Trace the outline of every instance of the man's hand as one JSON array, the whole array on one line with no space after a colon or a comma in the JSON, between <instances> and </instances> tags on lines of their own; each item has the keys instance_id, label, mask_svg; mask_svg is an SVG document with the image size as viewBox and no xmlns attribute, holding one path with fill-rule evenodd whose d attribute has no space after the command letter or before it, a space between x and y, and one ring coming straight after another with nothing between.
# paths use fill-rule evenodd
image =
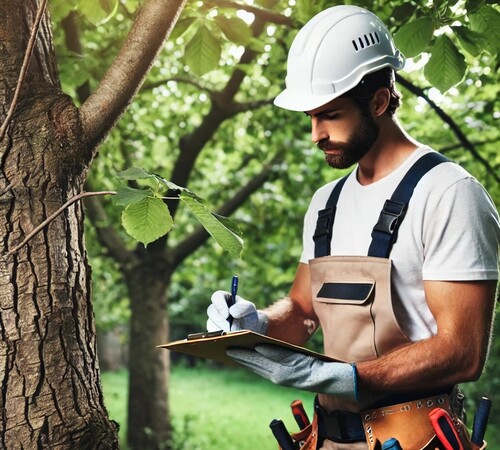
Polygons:
<instances>
[{"instance_id":1,"label":"man's hand","mask_svg":"<svg viewBox=\"0 0 500 450\"><path fill-rule=\"evenodd\" d=\"M266 314L257 310L254 304L237 295L235 303L229 309L228 304L231 294L223 291L215 291L211 298L212 304L208 307L207 312L208 317L207 324L207 331L214 331L220 330L227 331L236 331L245 329L257 332L261 334L266 334L268 323L268 318ZM229 320L231 316L233 320L231 325Z\"/></svg>"},{"instance_id":2,"label":"man's hand","mask_svg":"<svg viewBox=\"0 0 500 450\"><path fill-rule=\"evenodd\" d=\"M238 348L228 348L226 352L235 361L276 384L313 392L330 394L357 400L356 375L355 366L348 363L326 362L313 357L274 345L266 344L256 345L255 350Z\"/></svg>"}]
</instances>

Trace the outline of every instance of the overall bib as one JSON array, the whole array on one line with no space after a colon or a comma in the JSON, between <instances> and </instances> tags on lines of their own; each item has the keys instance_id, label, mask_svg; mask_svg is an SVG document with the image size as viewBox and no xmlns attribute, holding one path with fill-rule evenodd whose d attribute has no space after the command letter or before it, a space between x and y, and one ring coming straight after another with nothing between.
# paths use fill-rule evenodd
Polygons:
<instances>
[{"instance_id":1,"label":"overall bib","mask_svg":"<svg viewBox=\"0 0 500 450\"><path fill-rule=\"evenodd\" d=\"M408 171L392 195L386 202L372 233L372 240L367 256L329 256L337 202L347 176L336 183L324 210L319 211L314 237L315 247L315 258L309 262L313 303L314 310L323 329L325 354L339 360L349 362L361 362L379 357L401 346L411 342L399 325L394 311L391 293L391 261L389 257L392 247L396 240L399 226L404 218L409 201L418 182L427 172L437 165L448 160L438 153L428 153L420 158ZM370 419L375 419L377 415L367 413L368 408L405 402L405 407L411 408L410 402L426 397L430 398L427 408L448 404L448 397L433 397L434 393L416 393L412 396L390 402L387 394L362 392L358 402L350 401L326 394L318 394L315 412L323 411L328 423L330 414L338 416L327 425L341 435L351 428L363 429L347 436L345 443L367 440L368 449L377 446L376 438L370 434L377 425L376 421L361 423L360 411ZM415 430L421 428L423 432L422 438L402 448L411 449L432 448L426 446L435 435L427 415L431 411L424 408L420 413L421 418L399 415L402 422L395 428L400 429L405 427L405 421L410 424L408 441L414 441ZM341 424L352 420L354 426ZM327 437L331 442L338 439ZM445 394L443 389L436 394ZM386 408L386 414L393 414Z\"/></svg>"}]
</instances>

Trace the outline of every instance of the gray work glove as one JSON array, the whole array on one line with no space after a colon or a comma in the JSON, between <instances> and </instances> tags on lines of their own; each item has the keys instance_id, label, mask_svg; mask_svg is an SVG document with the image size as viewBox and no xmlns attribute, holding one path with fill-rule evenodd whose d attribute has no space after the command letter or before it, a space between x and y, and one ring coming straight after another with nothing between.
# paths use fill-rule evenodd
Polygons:
<instances>
[{"instance_id":1,"label":"gray work glove","mask_svg":"<svg viewBox=\"0 0 500 450\"><path fill-rule=\"evenodd\" d=\"M240 364L248 368L257 374L279 385L291 387L302 390L335 395L357 401L357 383L356 369L354 364L334 362L326 362L313 357L295 351L270 344L261 344L256 346L255 350L231 347L226 350L227 355Z\"/></svg>"},{"instance_id":2,"label":"gray work glove","mask_svg":"<svg viewBox=\"0 0 500 450\"><path fill-rule=\"evenodd\" d=\"M228 308L228 302L231 297L230 293L223 291L217 291L212 294L211 303L207 310L208 319L207 326L208 331L216 331L220 330L227 331L250 330L262 334L266 334L268 325L268 318L266 314L257 310L254 304L237 295L235 304ZM230 322L230 317L232 317L232 325Z\"/></svg>"}]
</instances>

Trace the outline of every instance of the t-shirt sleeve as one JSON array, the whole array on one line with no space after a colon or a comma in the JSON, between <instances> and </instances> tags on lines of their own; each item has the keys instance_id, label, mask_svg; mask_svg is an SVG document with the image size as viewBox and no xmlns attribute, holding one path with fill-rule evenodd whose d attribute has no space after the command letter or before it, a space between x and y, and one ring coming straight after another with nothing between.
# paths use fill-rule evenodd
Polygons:
<instances>
[{"instance_id":1,"label":"t-shirt sleeve","mask_svg":"<svg viewBox=\"0 0 500 450\"><path fill-rule=\"evenodd\" d=\"M457 281L498 279L498 261L500 234L499 217L493 202L482 186L472 177L461 179L450 186L443 192L423 230L424 257L423 266L423 280Z\"/></svg>"},{"instance_id":2,"label":"t-shirt sleeve","mask_svg":"<svg viewBox=\"0 0 500 450\"><path fill-rule=\"evenodd\" d=\"M315 207L314 196L304 217L302 241L303 242L302 253L300 259L300 263L308 264L310 259L314 258L314 242L313 237L315 229L317 217L317 208Z\"/></svg>"}]
</instances>

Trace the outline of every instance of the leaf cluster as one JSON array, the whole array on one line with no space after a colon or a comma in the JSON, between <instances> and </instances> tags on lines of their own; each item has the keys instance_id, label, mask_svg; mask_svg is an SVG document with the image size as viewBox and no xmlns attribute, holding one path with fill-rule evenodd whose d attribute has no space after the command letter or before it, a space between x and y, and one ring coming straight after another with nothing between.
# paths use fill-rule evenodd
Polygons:
<instances>
[{"instance_id":1,"label":"leaf cluster","mask_svg":"<svg viewBox=\"0 0 500 450\"><path fill-rule=\"evenodd\" d=\"M395 8L393 17L401 23L394 35L395 44L407 58L417 58L427 53L429 59L424 69L424 75L431 84L443 92L460 83L466 75L468 66L472 59L484 57L483 62L488 61L489 68L495 69L498 65L498 55L500 47L500 12L494 6L477 0L452 2L441 0L422 6L409 2Z\"/></svg>"},{"instance_id":2,"label":"leaf cluster","mask_svg":"<svg viewBox=\"0 0 500 450\"><path fill-rule=\"evenodd\" d=\"M146 246L168 233L172 229L174 222L165 202L166 198L162 195L162 188L177 194L173 199L182 201L190 210L207 231L223 249L239 258L243 248L243 241L237 224L233 221L209 211L201 198L188 189L177 185L156 174L151 173L139 167L132 167L118 174L119 179L129 181L143 180L153 182L148 186L139 189L128 186L123 186L118 189L115 199L116 204L123 206L122 223L125 229L132 237Z\"/></svg>"}]
</instances>

